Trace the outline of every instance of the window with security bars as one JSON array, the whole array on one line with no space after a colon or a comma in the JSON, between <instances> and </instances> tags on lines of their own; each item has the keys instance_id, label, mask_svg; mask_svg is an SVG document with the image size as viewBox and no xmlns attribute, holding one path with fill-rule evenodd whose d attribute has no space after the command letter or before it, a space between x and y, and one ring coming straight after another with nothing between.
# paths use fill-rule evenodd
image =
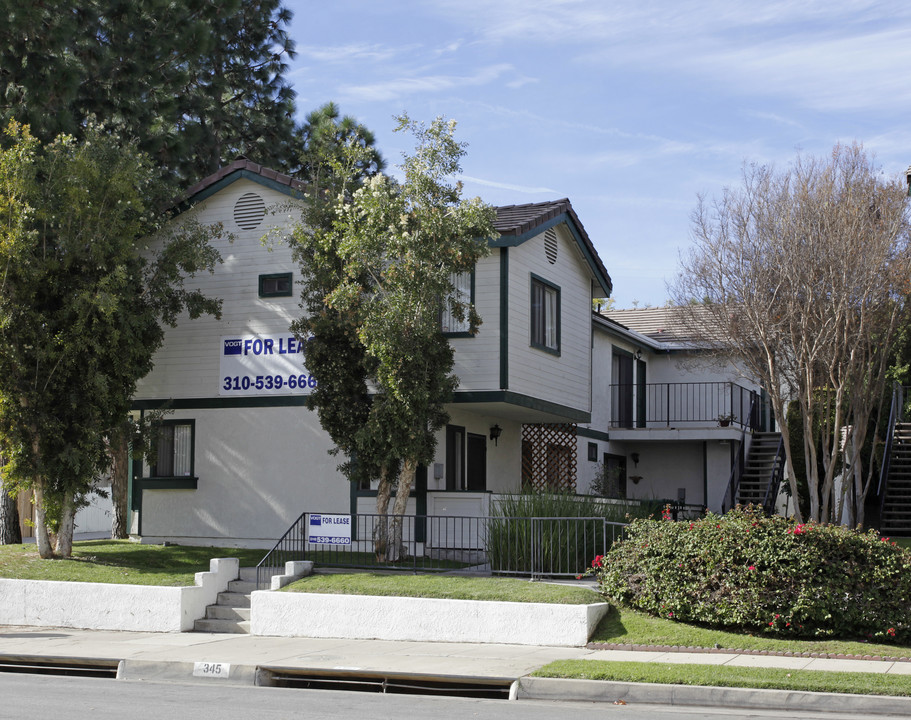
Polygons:
<instances>
[{"instance_id":1,"label":"window with security bars","mask_svg":"<svg viewBox=\"0 0 911 720\"><path fill-rule=\"evenodd\" d=\"M531 286L531 345L557 354L560 349L560 327L559 323L560 307L560 288L533 275Z\"/></svg>"},{"instance_id":2,"label":"window with security bars","mask_svg":"<svg viewBox=\"0 0 911 720\"><path fill-rule=\"evenodd\" d=\"M468 307L473 301L473 273L453 273L450 278L453 288L453 296L444 302L441 314L441 331L448 334L469 334L471 329L468 317ZM456 303L462 306L462 320L458 319L455 310Z\"/></svg>"},{"instance_id":3,"label":"window with security bars","mask_svg":"<svg viewBox=\"0 0 911 720\"><path fill-rule=\"evenodd\" d=\"M163 421L158 427L158 433L154 465L150 467L151 477L194 477L194 441L195 423L191 421Z\"/></svg>"}]
</instances>

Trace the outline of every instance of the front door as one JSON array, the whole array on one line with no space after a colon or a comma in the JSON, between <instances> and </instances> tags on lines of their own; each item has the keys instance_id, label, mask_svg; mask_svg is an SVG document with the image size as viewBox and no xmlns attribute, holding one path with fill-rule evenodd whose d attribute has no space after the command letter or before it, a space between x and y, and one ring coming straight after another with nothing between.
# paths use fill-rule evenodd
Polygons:
<instances>
[{"instance_id":1,"label":"front door","mask_svg":"<svg viewBox=\"0 0 911 720\"><path fill-rule=\"evenodd\" d=\"M469 433L467 443L467 490L474 492L486 492L486 457L487 439L485 435Z\"/></svg>"}]
</instances>

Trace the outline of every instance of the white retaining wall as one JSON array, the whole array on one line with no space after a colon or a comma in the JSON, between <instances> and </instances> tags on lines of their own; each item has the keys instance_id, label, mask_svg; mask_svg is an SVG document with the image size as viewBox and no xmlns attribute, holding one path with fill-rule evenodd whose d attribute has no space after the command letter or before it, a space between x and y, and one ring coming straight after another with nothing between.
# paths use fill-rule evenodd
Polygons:
<instances>
[{"instance_id":1,"label":"white retaining wall","mask_svg":"<svg viewBox=\"0 0 911 720\"><path fill-rule=\"evenodd\" d=\"M573 605L369 596L256 591L251 596L251 634L255 635L449 642L498 643L527 645L584 646L608 608L608 604Z\"/></svg>"},{"instance_id":2,"label":"white retaining wall","mask_svg":"<svg viewBox=\"0 0 911 720\"><path fill-rule=\"evenodd\" d=\"M65 627L105 630L166 632L179 632L191 630L196 619L203 618L207 606L216 602L218 593L226 590L228 583L239 576L239 560L234 557L210 560L210 571L196 573L194 587L171 587L72 582L0 579L0 625L13 625Z\"/></svg>"}]
</instances>

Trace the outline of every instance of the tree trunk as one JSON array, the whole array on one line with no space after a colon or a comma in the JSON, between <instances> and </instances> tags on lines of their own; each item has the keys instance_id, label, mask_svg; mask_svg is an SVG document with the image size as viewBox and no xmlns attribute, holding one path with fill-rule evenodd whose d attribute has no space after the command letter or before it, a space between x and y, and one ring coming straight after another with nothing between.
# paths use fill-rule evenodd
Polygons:
<instances>
[{"instance_id":1,"label":"tree trunk","mask_svg":"<svg viewBox=\"0 0 911 720\"><path fill-rule=\"evenodd\" d=\"M56 537L56 552L57 556L67 558L72 555L72 549L73 537L75 526L74 522L75 518L75 504L72 496L68 495L63 500L60 513L60 522Z\"/></svg>"},{"instance_id":2,"label":"tree trunk","mask_svg":"<svg viewBox=\"0 0 911 720\"><path fill-rule=\"evenodd\" d=\"M112 539L124 539L128 538L127 527L128 509L127 505L129 474L129 441L126 433L118 433L117 437L113 438L109 445L112 463L111 470L112 525L111 535Z\"/></svg>"},{"instance_id":3,"label":"tree trunk","mask_svg":"<svg viewBox=\"0 0 911 720\"><path fill-rule=\"evenodd\" d=\"M39 556L44 559L49 559L55 557L46 522L46 515L44 501L44 494L43 479L39 477L35 479L34 492L34 499L36 519L35 526L36 540Z\"/></svg>"},{"instance_id":4,"label":"tree trunk","mask_svg":"<svg viewBox=\"0 0 911 720\"><path fill-rule=\"evenodd\" d=\"M416 474L417 462L411 459L406 459L403 463L399 476L395 502L393 509L393 517L392 522L393 536L391 546L394 556L390 558L393 562L407 557L407 551L403 539L403 520L411 490Z\"/></svg>"},{"instance_id":5,"label":"tree trunk","mask_svg":"<svg viewBox=\"0 0 911 720\"><path fill-rule=\"evenodd\" d=\"M0 545L21 544L22 541L17 499L0 486Z\"/></svg>"},{"instance_id":6,"label":"tree trunk","mask_svg":"<svg viewBox=\"0 0 911 720\"><path fill-rule=\"evenodd\" d=\"M391 492L391 480L388 473L388 469L384 466L381 471L379 484L377 492L377 499L376 508L377 516L373 532L374 544L374 551L377 561L382 561L386 560L389 543L389 531L387 518L388 508Z\"/></svg>"}]
</instances>

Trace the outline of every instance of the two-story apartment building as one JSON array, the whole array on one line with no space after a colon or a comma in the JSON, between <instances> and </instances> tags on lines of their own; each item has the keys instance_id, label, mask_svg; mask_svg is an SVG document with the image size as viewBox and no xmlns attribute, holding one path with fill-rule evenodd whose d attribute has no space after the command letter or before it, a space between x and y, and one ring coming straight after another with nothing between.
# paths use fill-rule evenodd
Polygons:
<instances>
[{"instance_id":1,"label":"two-story apartment building","mask_svg":"<svg viewBox=\"0 0 911 720\"><path fill-rule=\"evenodd\" d=\"M167 539L191 543L270 544L304 510L329 512L368 511L373 505L370 488L351 488L337 468L339 459L330 455L331 442L305 404L314 380L307 372L304 348L287 329L298 313L299 276L288 247L278 243L266 248L261 238L272 229L286 227L299 219L299 188L293 180L241 159L191 189L183 211L204 223L222 222L227 233L219 248L224 260L214 275L195 279L207 293L223 298L223 317L185 321L169 331L151 374L141 382L133 404L137 413L166 408L156 463L136 463L132 492L133 532L151 540ZM588 423L592 416L592 298L610 295L612 281L568 200L498 208L498 237L465 286L484 322L473 337L449 319L442 320L455 348L459 387L449 408L451 422L440 434L435 462L420 472L414 498L415 510L432 514L486 514L491 493L519 490L523 476L533 485L575 488L575 423Z\"/></svg>"},{"instance_id":2,"label":"two-story apartment building","mask_svg":"<svg viewBox=\"0 0 911 720\"><path fill-rule=\"evenodd\" d=\"M585 492L602 464L615 470L628 497L671 498L714 507L728 480L749 408L706 400L689 403L682 421L675 403L662 410L656 387L704 382L732 388L732 379L694 375L678 362L688 351L636 330L632 321L592 313L592 299L610 296L613 282L569 201L565 200L497 208L497 237L471 276L458 279L463 292L470 296L484 322L474 336L445 314L441 323L455 349L455 372L461 382L449 407L450 422L439 434L435 461L419 471L410 512L429 515L484 516L494 495L527 487ZM223 317L188 320L169 330L152 372L140 383L133 405L137 414L165 408L155 462L133 463L131 532L150 542L168 540L191 544L270 546L302 512L372 512L375 490L353 487L336 468L340 461L306 400L315 382L306 369L305 347L288 330L299 313L299 272L286 245L261 240L268 233L275 237L300 219L301 187L293 180L246 160L239 160L191 188L180 216L224 224L225 235L218 246L224 260L213 275L195 278L205 293L223 298ZM716 417L724 411L736 416L732 426L720 429Z\"/></svg>"}]
</instances>

